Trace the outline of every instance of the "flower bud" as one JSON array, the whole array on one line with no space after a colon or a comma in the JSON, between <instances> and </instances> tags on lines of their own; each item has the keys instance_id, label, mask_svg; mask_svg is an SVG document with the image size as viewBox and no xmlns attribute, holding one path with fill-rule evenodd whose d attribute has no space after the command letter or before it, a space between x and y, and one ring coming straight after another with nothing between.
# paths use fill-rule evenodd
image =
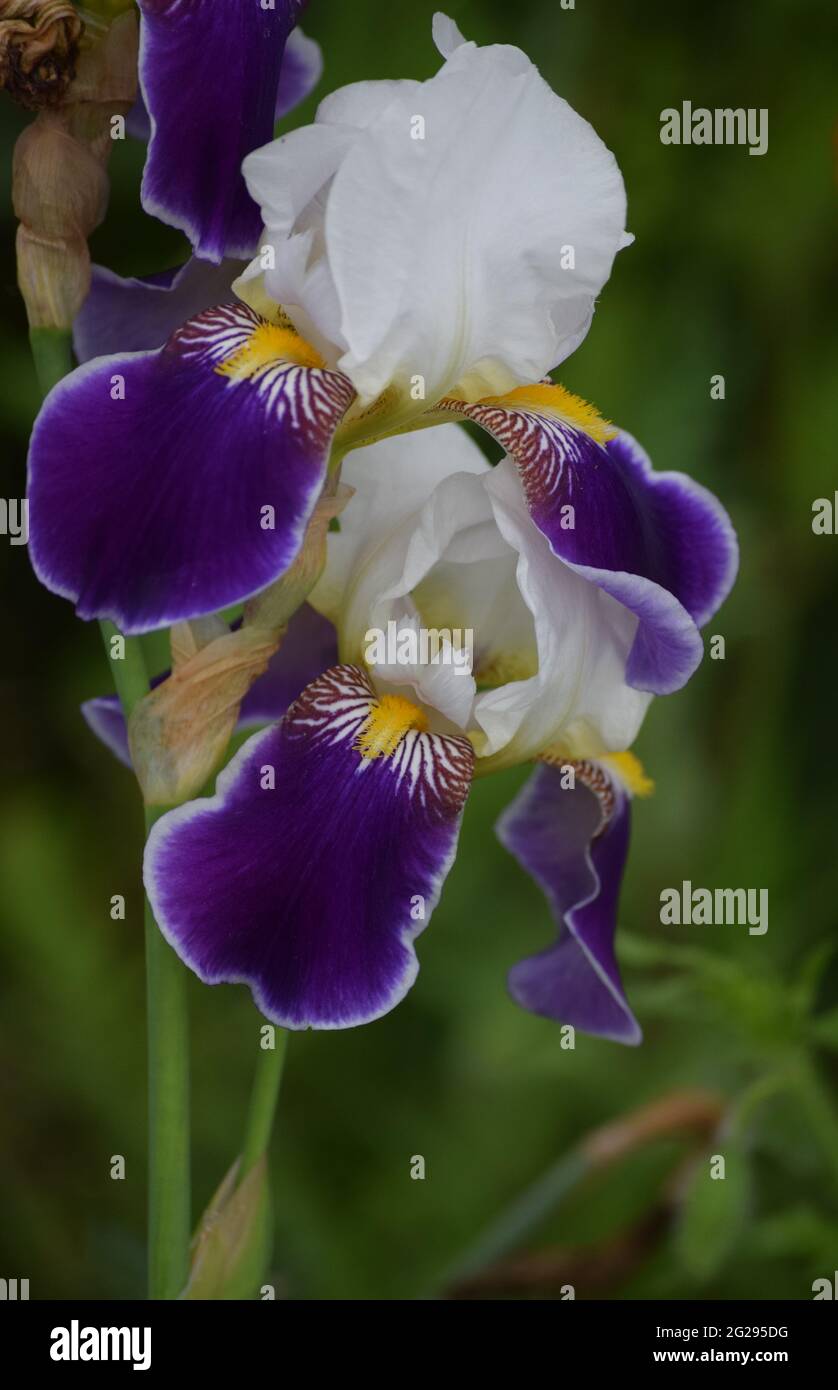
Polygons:
<instances>
[{"instance_id":1,"label":"flower bud","mask_svg":"<svg viewBox=\"0 0 838 1390\"><path fill-rule=\"evenodd\" d=\"M105 171L88 146L72 137L59 113L44 113L22 133L15 147L13 166L13 203L20 223L17 234L18 282L27 307L31 327L69 327L86 295L90 284L90 258L86 239L104 216L109 188Z\"/></svg>"},{"instance_id":2,"label":"flower bud","mask_svg":"<svg viewBox=\"0 0 838 1390\"><path fill-rule=\"evenodd\" d=\"M79 59L77 74L57 106L43 111L20 136L14 151L12 190L14 208L20 223L17 236L18 280L32 328L69 329L90 287L89 236L105 216L108 193L106 166L112 146L110 123L113 115L127 113L136 97L137 27L133 13L118 18L102 37L85 47Z\"/></svg>"},{"instance_id":3,"label":"flower bud","mask_svg":"<svg viewBox=\"0 0 838 1390\"><path fill-rule=\"evenodd\" d=\"M271 1225L271 1203L266 1160L263 1155L237 1187L239 1160L232 1167L213 1196L201 1219L192 1242L190 1271L187 1284L179 1298L186 1300L225 1300L253 1298L258 1290L270 1257Z\"/></svg>"},{"instance_id":4,"label":"flower bud","mask_svg":"<svg viewBox=\"0 0 838 1390\"><path fill-rule=\"evenodd\" d=\"M257 678L263 674L282 636L259 629L230 631L225 628L224 635L202 643L205 635L196 624L177 624L172 633L173 673L138 703L129 719L128 732L132 761L147 805L175 805L198 795L221 762L235 728L241 701Z\"/></svg>"}]
</instances>

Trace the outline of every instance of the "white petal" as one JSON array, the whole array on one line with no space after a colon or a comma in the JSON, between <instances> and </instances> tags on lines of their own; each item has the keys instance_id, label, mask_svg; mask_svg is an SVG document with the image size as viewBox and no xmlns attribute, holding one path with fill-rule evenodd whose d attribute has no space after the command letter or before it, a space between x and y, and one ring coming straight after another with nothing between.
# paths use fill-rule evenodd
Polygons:
<instances>
[{"instance_id":1,"label":"white petal","mask_svg":"<svg viewBox=\"0 0 838 1390\"><path fill-rule=\"evenodd\" d=\"M407 79L396 80L384 79L372 81L360 81L340 88L323 99L316 112L316 121L346 126L358 131L367 129L380 117L397 98L415 96L421 89L422 83Z\"/></svg>"},{"instance_id":2,"label":"white petal","mask_svg":"<svg viewBox=\"0 0 838 1390\"><path fill-rule=\"evenodd\" d=\"M297 219L335 173L355 136L354 132L331 125L315 125L297 129L247 155L242 165L242 172L251 195L261 208L264 222L269 232L279 239L290 235Z\"/></svg>"},{"instance_id":3,"label":"white petal","mask_svg":"<svg viewBox=\"0 0 838 1390\"><path fill-rule=\"evenodd\" d=\"M476 458L471 468L450 470L465 452L459 442L450 454L427 448L429 434L447 438L437 429L399 439L400 458L390 474L383 463L395 440L366 449L347 478L359 491L342 515L350 520L346 533L330 537L329 581L313 597L322 610L324 588L330 596L344 660L363 661L369 628L386 631L388 621L428 629L474 629L475 680L496 684L471 698L476 687L450 670L407 669L395 662L373 674L390 688L409 688L426 705L457 725L483 735L476 751L500 767L531 759L557 743L568 757L594 757L631 746L652 697L625 685L625 665L638 623L635 616L556 557L530 517L515 466L507 459L493 470ZM420 454L439 478L430 495L421 482ZM381 482L389 476L390 498L381 497ZM417 456L407 459L410 440Z\"/></svg>"},{"instance_id":4,"label":"white petal","mask_svg":"<svg viewBox=\"0 0 838 1390\"><path fill-rule=\"evenodd\" d=\"M377 663L369 668L376 690L391 690L412 695L425 705L438 712L458 731L468 730L477 686L471 674L467 650L457 647L443 635L436 653L427 653L438 657L435 665L433 661L410 663L401 661ZM410 599L392 601L387 612L387 621L395 622L397 634L412 632L417 653L421 655L421 637L423 625ZM386 632L381 611L381 630Z\"/></svg>"},{"instance_id":5,"label":"white petal","mask_svg":"<svg viewBox=\"0 0 838 1390\"><path fill-rule=\"evenodd\" d=\"M586 757L629 747L637 735L652 696L629 687L624 678L626 660L634 638L638 619L609 596L567 568L551 551L547 540L531 521L515 466L506 458L485 482L499 530L518 555L517 580L522 595L534 618L539 664L538 675L477 696L475 718L488 737L485 755L499 753L498 767L534 757L552 743L560 742L571 757Z\"/></svg>"},{"instance_id":6,"label":"white petal","mask_svg":"<svg viewBox=\"0 0 838 1390\"><path fill-rule=\"evenodd\" d=\"M433 40L438 50L444 58L450 57L456 49L466 43L465 39L455 21L441 12L436 12L433 17L432 24L432 32Z\"/></svg>"},{"instance_id":7,"label":"white petal","mask_svg":"<svg viewBox=\"0 0 838 1390\"><path fill-rule=\"evenodd\" d=\"M285 302L302 306L316 340L334 343L336 356L326 358L350 376L363 402L374 399L391 383L406 385L421 375L429 403L460 385L471 400L540 378L573 350L588 330L595 300L625 239L625 195L618 165L590 126L549 88L524 53L508 45L482 48L464 40L451 22L438 15L434 30L448 61L429 82L368 82L344 88L321 103L316 127L297 132L248 157L243 166L250 192L262 206L269 239L275 242L315 226L314 262L325 262L315 280L312 259L285 256L273 282Z\"/></svg>"},{"instance_id":8,"label":"white petal","mask_svg":"<svg viewBox=\"0 0 838 1390\"><path fill-rule=\"evenodd\" d=\"M625 196L618 166L590 126L550 89L522 53L512 48L464 45L418 93L397 95L362 139L352 145L334 179L326 210L326 244L342 312L342 334L350 349L340 362L363 398L376 396L389 382L424 375L428 399L435 399L466 376L477 377L471 391L495 391L540 378L572 349L589 322L594 300L609 274L625 223ZM412 138L417 117L424 121L424 138ZM573 248L574 268L561 267L568 248Z\"/></svg>"},{"instance_id":9,"label":"white petal","mask_svg":"<svg viewBox=\"0 0 838 1390\"><path fill-rule=\"evenodd\" d=\"M340 531L329 535L327 569L310 597L310 602L335 623L346 603L349 581L361 565L361 557L387 540L407 518L419 511L440 481L457 472L483 474L490 468L479 448L459 425L447 424L389 438L350 453L344 461L341 477L356 492L340 516Z\"/></svg>"}]
</instances>

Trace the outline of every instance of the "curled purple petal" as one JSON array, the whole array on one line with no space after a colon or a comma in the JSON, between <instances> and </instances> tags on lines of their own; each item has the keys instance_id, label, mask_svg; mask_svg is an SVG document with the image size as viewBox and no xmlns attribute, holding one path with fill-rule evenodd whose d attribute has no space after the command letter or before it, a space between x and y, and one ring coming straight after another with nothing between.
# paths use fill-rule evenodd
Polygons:
<instances>
[{"instance_id":1,"label":"curled purple petal","mask_svg":"<svg viewBox=\"0 0 838 1390\"><path fill-rule=\"evenodd\" d=\"M138 0L142 16L139 66L141 90L150 121L151 134L142 187L142 204L148 212L187 234L197 255L219 263L224 257L248 259L255 249L261 228L261 215L249 195L240 173L243 157L272 138L283 50L301 8L299 0L277 0L268 8L253 0L233 0L199 4L192 0Z\"/></svg>"},{"instance_id":2,"label":"curled purple petal","mask_svg":"<svg viewBox=\"0 0 838 1390\"><path fill-rule=\"evenodd\" d=\"M570 422L531 405L499 399L490 403L443 402L443 407L472 419L494 435L517 464L532 517L556 555L636 614L640 623L626 666L626 680L636 688L661 695L683 687L702 659L703 646L698 627L708 621L732 588L738 561L736 537L728 517L713 495L681 473L654 473L647 456L630 436L622 433L604 445Z\"/></svg>"},{"instance_id":3,"label":"curled purple petal","mask_svg":"<svg viewBox=\"0 0 838 1390\"><path fill-rule=\"evenodd\" d=\"M263 675L256 680L241 705L237 728L243 729L278 720L304 688L338 660L336 632L332 624L308 604L303 604L291 618L281 644ZM80 711L91 730L125 766L131 767L127 730L119 698L115 695L95 697L83 703ZM152 680L151 687L155 688L170 674L167 670Z\"/></svg>"},{"instance_id":4,"label":"curled purple petal","mask_svg":"<svg viewBox=\"0 0 838 1390\"><path fill-rule=\"evenodd\" d=\"M92 697L81 705L81 714L91 730L122 764L129 768L132 764L128 742L127 729L119 697L114 695Z\"/></svg>"},{"instance_id":5,"label":"curled purple petal","mask_svg":"<svg viewBox=\"0 0 838 1390\"><path fill-rule=\"evenodd\" d=\"M275 120L281 119L304 100L314 89L322 76L323 68L322 52L318 43L297 28L290 34L283 54L275 112Z\"/></svg>"},{"instance_id":6,"label":"curled purple petal","mask_svg":"<svg viewBox=\"0 0 838 1390\"><path fill-rule=\"evenodd\" d=\"M30 557L45 586L75 602L81 618L111 618L125 633L136 633L218 611L265 588L284 572L295 558L324 480L332 434L354 396L350 383L338 373L303 364L311 350L286 330L276 329L242 304L221 305L182 326L162 350L95 359L65 378L49 395L34 427L29 459Z\"/></svg>"},{"instance_id":7,"label":"curled purple petal","mask_svg":"<svg viewBox=\"0 0 838 1390\"><path fill-rule=\"evenodd\" d=\"M232 298L231 285L244 268L244 261L227 260L217 265L193 257L181 267L144 278L121 277L104 267L93 265L90 291L73 325L74 348L78 362L83 363L100 356L159 348L187 320L207 309Z\"/></svg>"},{"instance_id":8,"label":"curled purple petal","mask_svg":"<svg viewBox=\"0 0 838 1390\"><path fill-rule=\"evenodd\" d=\"M611 812L603 830L601 798L577 776L575 787L562 787L563 774L552 766L540 766L500 819L496 828L499 839L539 884L561 929L557 944L516 964L509 973L509 989L515 1001L534 1013L569 1024L585 1032L628 1044L640 1043L642 1034L625 998L614 950L619 891L628 848L630 821L629 799L622 791L612 788Z\"/></svg>"},{"instance_id":9,"label":"curled purple petal","mask_svg":"<svg viewBox=\"0 0 838 1390\"><path fill-rule=\"evenodd\" d=\"M461 814L473 771L473 753L468 740L406 729L383 756L368 756L355 745L379 706L366 675L358 668L339 665L308 686L280 724L253 736L219 778L217 795L168 812L155 826L146 850L145 881L160 929L184 961L207 983L248 983L263 1014L289 1029L349 1027L373 1020L391 1010L413 984L418 968L413 941L429 920L455 852Z\"/></svg>"}]
</instances>

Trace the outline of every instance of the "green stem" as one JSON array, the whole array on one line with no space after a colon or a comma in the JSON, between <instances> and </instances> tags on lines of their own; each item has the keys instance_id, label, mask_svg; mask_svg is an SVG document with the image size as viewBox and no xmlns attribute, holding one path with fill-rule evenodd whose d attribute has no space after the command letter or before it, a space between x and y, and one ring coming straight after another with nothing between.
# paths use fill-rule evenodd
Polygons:
<instances>
[{"instance_id":1,"label":"green stem","mask_svg":"<svg viewBox=\"0 0 838 1390\"><path fill-rule=\"evenodd\" d=\"M188 1280L191 1221L190 1139L189 1118L189 1042L185 971L178 957L160 933L147 898L145 902L145 927L148 1023L149 1124L149 1184L148 1275L150 1299L176 1300ZM147 834L165 808L146 808Z\"/></svg>"},{"instance_id":2,"label":"green stem","mask_svg":"<svg viewBox=\"0 0 838 1390\"><path fill-rule=\"evenodd\" d=\"M73 352L71 331L52 328L32 328L29 335L32 354L40 389L44 396L66 375L75 367Z\"/></svg>"},{"instance_id":3,"label":"green stem","mask_svg":"<svg viewBox=\"0 0 838 1390\"><path fill-rule=\"evenodd\" d=\"M242 1180L268 1148L272 1131L287 1048L288 1034L284 1029L275 1028L275 1048L261 1050L256 1069L247 1118L238 1181Z\"/></svg>"},{"instance_id":4,"label":"green stem","mask_svg":"<svg viewBox=\"0 0 838 1390\"><path fill-rule=\"evenodd\" d=\"M149 1091L149 1296L154 1299L177 1299L188 1278L191 1219L189 1113L189 1060L185 970L157 927L146 898L145 905ZM113 623L102 621L100 626L111 671L126 721L150 687L140 638L123 638ZM40 388L45 394L74 367L71 332L57 329L32 329L29 337ZM146 810L147 833L162 810ZM120 637L119 647L112 641Z\"/></svg>"},{"instance_id":5,"label":"green stem","mask_svg":"<svg viewBox=\"0 0 838 1390\"><path fill-rule=\"evenodd\" d=\"M148 693L149 683L146 664L140 640L136 638L124 638L114 623L103 619L99 624L116 689L126 721L139 701ZM124 645L124 654L120 656L114 655L119 649L113 639Z\"/></svg>"}]
</instances>

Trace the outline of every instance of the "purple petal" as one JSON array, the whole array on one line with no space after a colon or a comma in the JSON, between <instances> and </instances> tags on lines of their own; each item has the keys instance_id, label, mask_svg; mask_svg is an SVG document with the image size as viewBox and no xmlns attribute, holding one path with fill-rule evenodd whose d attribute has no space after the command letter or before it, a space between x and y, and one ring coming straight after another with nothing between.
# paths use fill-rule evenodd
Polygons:
<instances>
[{"instance_id":1,"label":"purple petal","mask_svg":"<svg viewBox=\"0 0 838 1390\"><path fill-rule=\"evenodd\" d=\"M338 661L337 638L333 624L305 602L290 619L287 630L265 673L253 685L242 703L238 727L243 728L278 720L306 687Z\"/></svg>"},{"instance_id":2,"label":"purple petal","mask_svg":"<svg viewBox=\"0 0 838 1390\"><path fill-rule=\"evenodd\" d=\"M242 729L278 720L304 688L338 660L336 635L333 625L308 604L303 604L292 617L279 649L272 658L266 671L253 685L241 705L237 728ZM93 697L81 705L81 712L90 729L125 766L132 767L127 732L120 701L116 695ZM167 671L151 680L153 689L170 675Z\"/></svg>"},{"instance_id":3,"label":"purple petal","mask_svg":"<svg viewBox=\"0 0 838 1390\"><path fill-rule=\"evenodd\" d=\"M703 646L698 627L711 617L732 588L738 561L736 537L728 517L713 495L681 473L655 473L646 455L629 435L621 434L604 446L562 419L527 408L494 403L470 406L453 401L443 404L491 431L517 464L533 520L549 541L555 554L636 614L640 623L626 667L626 681L636 688L661 695L683 687L702 659Z\"/></svg>"},{"instance_id":4,"label":"purple petal","mask_svg":"<svg viewBox=\"0 0 838 1390\"><path fill-rule=\"evenodd\" d=\"M715 495L683 473L670 471L656 474L648 455L631 435L623 430L605 446L610 459L616 464L643 523L651 576L677 598L700 628L715 615L733 587L738 567L738 540L728 515Z\"/></svg>"},{"instance_id":5,"label":"purple petal","mask_svg":"<svg viewBox=\"0 0 838 1390\"><path fill-rule=\"evenodd\" d=\"M199 256L217 262L226 257L246 259L256 250L262 217L248 194L240 171L243 157L272 138L283 50L300 10L299 0L276 0L273 8L264 8L255 0L225 0L221 3L199 4L192 0L138 0L142 16L139 65L141 89L151 123L151 135L142 188L142 204L149 213L185 232Z\"/></svg>"},{"instance_id":6,"label":"purple petal","mask_svg":"<svg viewBox=\"0 0 838 1390\"><path fill-rule=\"evenodd\" d=\"M127 729L120 701L117 695L96 696L81 704L81 713L92 732L114 755L126 767L131 768L132 764L128 742Z\"/></svg>"},{"instance_id":7,"label":"purple petal","mask_svg":"<svg viewBox=\"0 0 838 1390\"><path fill-rule=\"evenodd\" d=\"M611 788L612 810L604 830L597 834L602 822L602 802L577 774L575 788L562 788L562 774L554 767L540 766L500 819L496 828L499 839L541 887L562 930L557 944L514 965L509 976L510 991L517 1002L534 1013L569 1024L585 1032L633 1045L641 1040L641 1031L626 1001L614 953L618 895L628 847L630 822L629 800L622 791Z\"/></svg>"},{"instance_id":8,"label":"purple petal","mask_svg":"<svg viewBox=\"0 0 838 1390\"><path fill-rule=\"evenodd\" d=\"M368 758L354 746L377 702L365 674L356 667L338 665L308 687L280 724L254 736L219 778L217 795L168 812L153 829L146 852L145 881L160 929L187 964L207 983L246 982L265 1016L292 1029L350 1027L382 1016L407 993L419 969L412 943L431 915L455 852L461 814L474 764L468 740L408 730L390 755ZM265 789L266 767L275 769L275 788Z\"/></svg>"},{"instance_id":9,"label":"purple petal","mask_svg":"<svg viewBox=\"0 0 838 1390\"><path fill-rule=\"evenodd\" d=\"M323 67L322 51L317 43L297 28L290 35L283 54L274 119L279 120L304 100L314 90L322 75Z\"/></svg>"},{"instance_id":10,"label":"purple petal","mask_svg":"<svg viewBox=\"0 0 838 1390\"><path fill-rule=\"evenodd\" d=\"M100 356L159 348L188 319L232 297L231 286L244 267L244 262L228 260L217 266L194 257L181 267L144 278L123 278L101 266L93 265L91 289L73 325L74 349L79 364Z\"/></svg>"},{"instance_id":11,"label":"purple petal","mask_svg":"<svg viewBox=\"0 0 838 1390\"><path fill-rule=\"evenodd\" d=\"M332 435L355 394L341 374L290 362L284 336L242 304L222 305L186 323L162 350L96 359L73 372L50 393L34 427L29 461L30 553L37 575L48 588L75 601L81 618L110 617L125 633L137 633L217 611L263 589L285 571L295 558L323 482ZM124 380L124 399L112 399L113 381Z\"/></svg>"},{"instance_id":12,"label":"purple petal","mask_svg":"<svg viewBox=\"0 0 838 1390\"><path fill-rule=\"evenodd\" d=\"M313 90L322 76L323 66L322 52L319 45L296 27L289 36L282 58L274 116L275 121L281 119L304 100ZM141 90L126 119L126 130L131 137L147 143L151 134L151 125Z\"/></svg>"}]
</instances>

